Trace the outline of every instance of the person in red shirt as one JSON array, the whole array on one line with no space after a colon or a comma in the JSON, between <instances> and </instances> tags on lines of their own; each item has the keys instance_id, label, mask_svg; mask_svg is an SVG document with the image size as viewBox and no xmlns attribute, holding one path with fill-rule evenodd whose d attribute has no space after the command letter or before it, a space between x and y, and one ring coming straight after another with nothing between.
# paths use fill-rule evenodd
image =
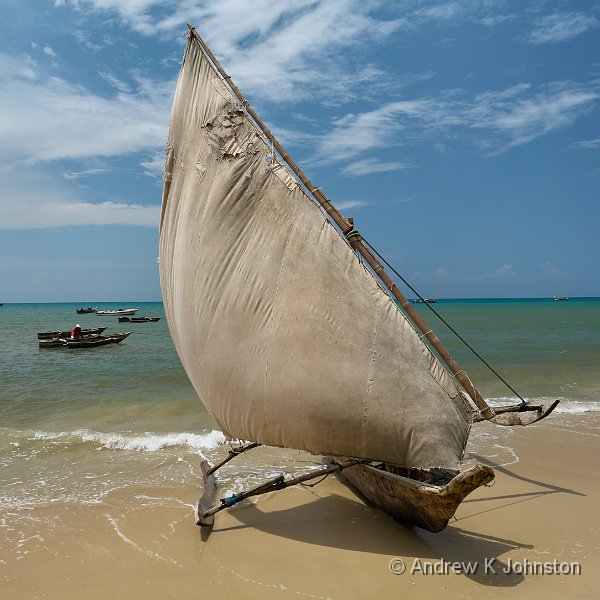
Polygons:
<instances>
[{"instance_id":1,"label":"person in red shirt","mask_svg":"<svg viewBox=\"0 0 600 600\"><path fill-rule=\"evenodd\" d=\"M81 339L82 335L82 331L79 322L72 330L71 334L71 338L74 339Z\"/></svg>"}]
</instances>

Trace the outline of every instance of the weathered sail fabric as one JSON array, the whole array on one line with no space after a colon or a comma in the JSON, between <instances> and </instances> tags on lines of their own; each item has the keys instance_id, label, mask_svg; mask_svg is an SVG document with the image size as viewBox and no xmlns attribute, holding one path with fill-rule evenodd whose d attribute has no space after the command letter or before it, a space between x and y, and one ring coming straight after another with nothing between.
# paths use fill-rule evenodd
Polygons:
<instances>
[{"instance_id":1,"label":"weathered sail fabric","mask_svg":"<svg viewBox=\"0 0 600 600\"><path fill-rule=\"evenodd\" d=\"M226 435L268 445L303 449L317 453L361 457L417 467L456 467L464 451L472 412L451 378L346 242L280 163L271 156L270 148L204 57L196 42L189 40L171 114L160 236L160 274L166 313L173 340L188 375L204 404Z\"/></svg>"}]
</instances>

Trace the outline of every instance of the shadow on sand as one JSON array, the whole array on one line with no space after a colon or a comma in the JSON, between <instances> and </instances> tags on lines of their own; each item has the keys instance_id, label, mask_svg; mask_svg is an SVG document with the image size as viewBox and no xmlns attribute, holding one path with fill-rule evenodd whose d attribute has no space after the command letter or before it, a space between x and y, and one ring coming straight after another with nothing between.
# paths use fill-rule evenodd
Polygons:
<instances>
[{"instance_id":1,"label":"shadow on sand","mask_svg":"<svg viewBox=\"0 0 600 600\"><path fill-rule=\"evenodd\" d=\"M462 571L462 575L482 585L497 587L515 587L525 578L500 557L513 549L533 549L532 544L466 530L463 526L468 519L484 513L497 512L500 519L503 510L516 503L534 500L548 494L562 493L584 495L576 491L520 476L501 466L491 465L500 473L534 485L539 488L528 492L490 497L467 499L465 503L487 501L494 502L491 508L466 515L452 522L443 532L435 534L415 528L405 527L377 509L367 506L362 502L334 494L320 495L311 489L312 500L288 508L271 510L266 504L243 504L230 512L241 524L225 528L215 527L213 534L249 527L268 534L309 544L380 555L385 563L390 556L403 557L409 575L420 576L425 565L443 567L443 563L456 563L475 566L471 572ZM202 539L207 540L211 530L203 528Z\"/></svg>"}]
</instances>

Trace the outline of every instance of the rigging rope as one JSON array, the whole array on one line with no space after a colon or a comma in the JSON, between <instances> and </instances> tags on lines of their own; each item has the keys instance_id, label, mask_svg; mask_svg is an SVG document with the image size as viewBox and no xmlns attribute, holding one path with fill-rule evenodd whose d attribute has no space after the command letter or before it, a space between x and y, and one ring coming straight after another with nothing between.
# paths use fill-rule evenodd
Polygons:
<instances>
[{"instance_id":1,"label":"rigging rope","mask_svg":"<svg viewBox=\"0 0 600 600\"><path fill-rule=\"evenodd\" d=\"M514 393L521 402L521 408L527 407L527 403L521 395L493 368L466 340L418 293L403 276L399 274L390 263L363 237L362 240L366 247L399 278L428 308L469 350L501 381Z\"/></svg>"}]
</instances>

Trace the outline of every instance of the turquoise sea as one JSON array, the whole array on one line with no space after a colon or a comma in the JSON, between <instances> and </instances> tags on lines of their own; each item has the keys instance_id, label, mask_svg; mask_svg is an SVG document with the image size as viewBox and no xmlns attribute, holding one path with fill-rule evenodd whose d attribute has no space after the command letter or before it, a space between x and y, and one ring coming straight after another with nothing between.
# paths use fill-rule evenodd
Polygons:
<instances>
[{"instance_id":1,"label":"turquoise sea","mask_svg":"<svg viewBox=\"0 0 600 600\"><path fill-rule=\"evenodd\" d=\"M22 525L42 507L100 504L120 498L123 511L130 497L132 503L142 497L162 502L189 502L190 508L198 496L182 499L180 490L200 487L199 454L213 459L226 453L226 442L206 412L186 376L171 341L161 303L97 304L100 309L138 307L138 315L163 317L158 323L119 323L116 317L75 314L79 304L6 304L0 308L0 502L5 541L0 542L0 563L4 552L24 552ZM552 418L557 427L596 422L600 409L600 298L574 298L562 303L547 299L501 300L440 300L433 306L526 399L561 398L561 404ZM123 343L88 350L38 349L36 332L71 328L77 321L84 327L106 325L108 332L134 331ZM451 336L423 304L416 307L447 345L484 396L500 404L515 396ZM279 472L277 468L303 468L293 453L285 454L264 449L259 457L243 457L235 468L225 472L225 489L249 485L248 480Z\"/></svg>"}]
</instances>

